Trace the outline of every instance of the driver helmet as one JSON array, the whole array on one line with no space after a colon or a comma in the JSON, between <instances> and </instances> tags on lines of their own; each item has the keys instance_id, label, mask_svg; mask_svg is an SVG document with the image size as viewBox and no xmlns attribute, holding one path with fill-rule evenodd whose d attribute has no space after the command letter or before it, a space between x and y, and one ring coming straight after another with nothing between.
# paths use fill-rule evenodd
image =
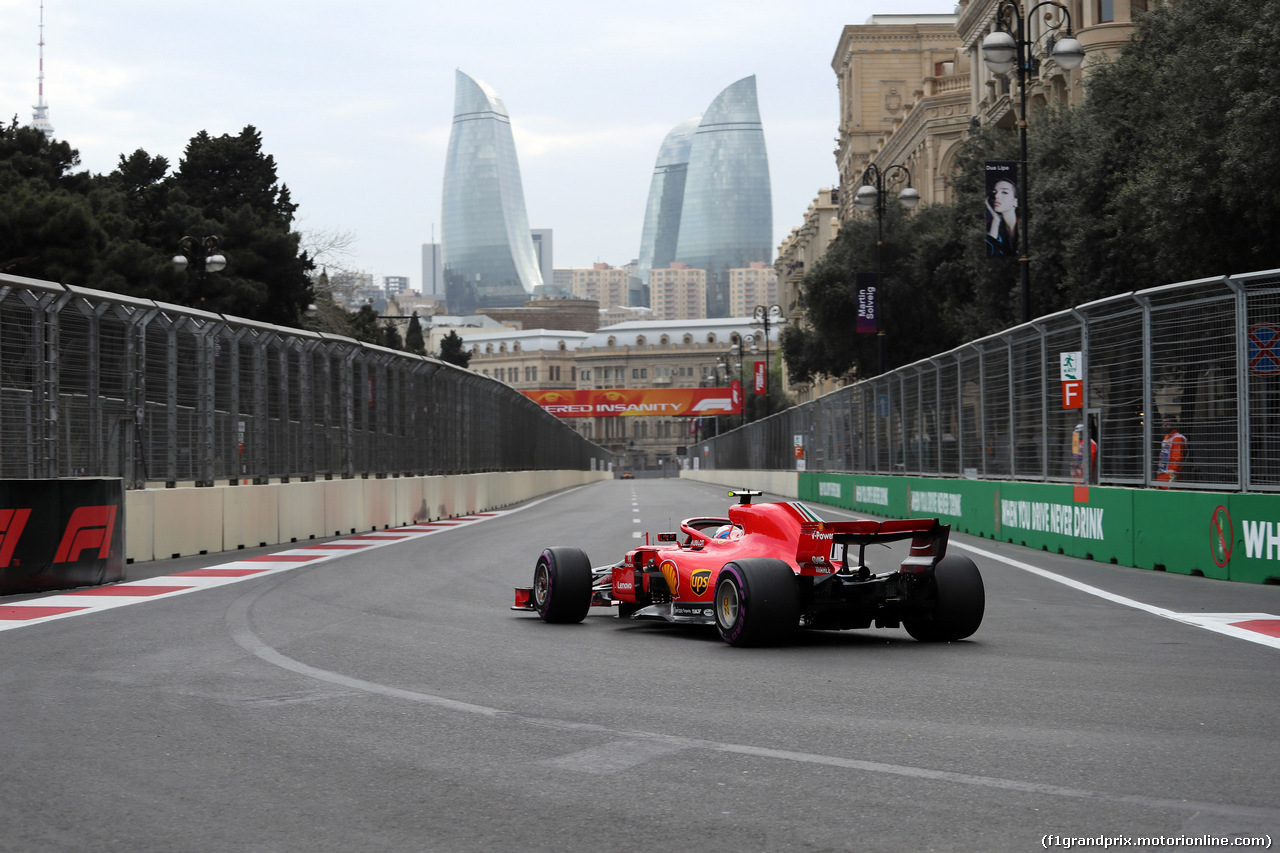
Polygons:
<instances>
[{"instance_id":1,"label":"driver helmet","mask_svg":"<svg viewBox=\"0 0 1280 853\"><path fill-rule=\"evenodd\" d=\"M738 529L734 524L727 524L718 528L715 533L713 538L720 539L737 539L741 532L734 534Z\"/></svg>"}]
</instances>

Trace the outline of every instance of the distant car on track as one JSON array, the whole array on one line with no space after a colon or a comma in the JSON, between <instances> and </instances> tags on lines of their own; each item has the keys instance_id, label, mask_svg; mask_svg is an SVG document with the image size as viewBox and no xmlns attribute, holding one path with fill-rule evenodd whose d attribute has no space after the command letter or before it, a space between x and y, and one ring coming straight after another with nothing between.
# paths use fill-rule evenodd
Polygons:
<instances>
[{"instance_id":1,"label":"distant car on track","mask_svg":"<svg viewBox=\"0 0 1280 853\"><path fill-rule=\"evenodd\" d=\"M801 628L825 630L902 627L916 640L933 642L962 640L979 628L985 611L985 589L974 561L962 555L946 555L950 527L932 519L825 522L800 502L752 503L759 491L729 491L740 503L729 508L727 517L698 517L682 520L679 533L658 533L656 542L633 549L615 564L594 568L583 550L571 547L547 547L536 560L532 587L516 588L514 610L537 612L545 622L574 623L584 620L591 606L617 606L620 617L690 624L714 624L723 640L735 646L785 644ZM911 539L909 555L893 570L874 574L865 563L866 546Z\"/></svg>"},{"instance_id":2,"label":"distant car on track","mask_svg":"<svg viewBox=\"0 0 1280 853\"><path fill-rule=\"evenodd\" d=\"M620 475L620 479L634 479L633 473L629 471L623 471Z\"/></svg>"}]
</instances>

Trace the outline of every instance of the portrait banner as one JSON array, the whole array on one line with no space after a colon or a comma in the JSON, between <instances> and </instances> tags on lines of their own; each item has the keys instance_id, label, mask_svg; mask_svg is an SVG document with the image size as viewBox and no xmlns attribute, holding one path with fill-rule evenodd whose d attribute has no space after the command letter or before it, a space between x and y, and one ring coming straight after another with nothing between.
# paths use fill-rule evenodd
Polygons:
<instances>
[{"instance_id":1,"label":"portrait banner","mask_svg":"<svg viewBox=\"0 0 1280 853\"><path fill-rule=\"evenodd\" d=\"M985 161L985 181L984 226L987 255L993 257L1016 257L1018 252L1018 165L1017 161Z\"/></svg>"}]
</instances>

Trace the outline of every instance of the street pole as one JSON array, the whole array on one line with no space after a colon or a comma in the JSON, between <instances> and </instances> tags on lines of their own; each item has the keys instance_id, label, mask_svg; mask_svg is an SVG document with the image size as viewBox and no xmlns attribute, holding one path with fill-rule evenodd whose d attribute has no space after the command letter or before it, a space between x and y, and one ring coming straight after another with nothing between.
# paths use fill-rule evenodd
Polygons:
<instances>
[{"instance_id":1,"label":"street pole","mask_svg":"<svg viewBox=\"0 0 1280 853\"><path fill-rule=\"evenodd\" d=\"M1034 54L1034 43L1025 36L1030 27L1026 23L1039 8L1050 7L1044 16L1047 29L1046 50L1060 68L1070 71L1080 66L1084 58L1084 47L1072 35L1070 9L1060 0L1044 0L1031 6L1024 16L1016 0L999 0L995 17L996 29L982 41L983 60L993 73L1003 75L1016 68L1019 97L1020 173L1018 177L1018 206L1020 253L1020 298L1022 323L1031 322L1031 309L1028 188L1029 184L1027 130L1027 79L1030 74L1038 75L1040 62ZM1065 35L1060 40L1056 37L1058 32L1065 29ZM1062 15L1055 18L1054 9Z\"/></svg>"},{"instance_id":2,"label":"street pole","mask_svg":"<svg viewBox=\"0 0 1280 853\"><path fill-rule=\"evenodd\" d=\"M877 219L877 238L875 258L875 275L877 294L882 286L882 266L883 220L886 208L884 192L885 184L893 176L900 172L907 185L899 194L899 202L907 210L913 209L920 201L919 192L912 188L910 171L904 166L895 163L882 170L873 162L864 170L861 186L855 195L854 206L864 212L875 212ZM878 311L876 318L877 326L878 373L884 373L884 343L885 329Z\"/></svg>"}]
</instances>

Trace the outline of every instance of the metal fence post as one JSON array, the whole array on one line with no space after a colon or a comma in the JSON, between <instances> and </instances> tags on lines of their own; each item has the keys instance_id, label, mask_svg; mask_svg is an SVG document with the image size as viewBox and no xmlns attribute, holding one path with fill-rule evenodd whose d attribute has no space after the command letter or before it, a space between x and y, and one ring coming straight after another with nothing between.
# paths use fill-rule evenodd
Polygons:
<instances>
[{"instance_id":1,"label":"metal fence post","mask_svg":"<svg viewBox=\"0 0 1280 853\"><path fill-rule=\"evenodd\" d=\"M1249 329L1247 292L1239 282L1228 276L1223 281L1233 291L1235 306L1235 345L1237 384L1237 434L1240 487L1242 491L1249 491L1252 485L1251 388L1248 347Z\"/></svg>"}]
</instances>

